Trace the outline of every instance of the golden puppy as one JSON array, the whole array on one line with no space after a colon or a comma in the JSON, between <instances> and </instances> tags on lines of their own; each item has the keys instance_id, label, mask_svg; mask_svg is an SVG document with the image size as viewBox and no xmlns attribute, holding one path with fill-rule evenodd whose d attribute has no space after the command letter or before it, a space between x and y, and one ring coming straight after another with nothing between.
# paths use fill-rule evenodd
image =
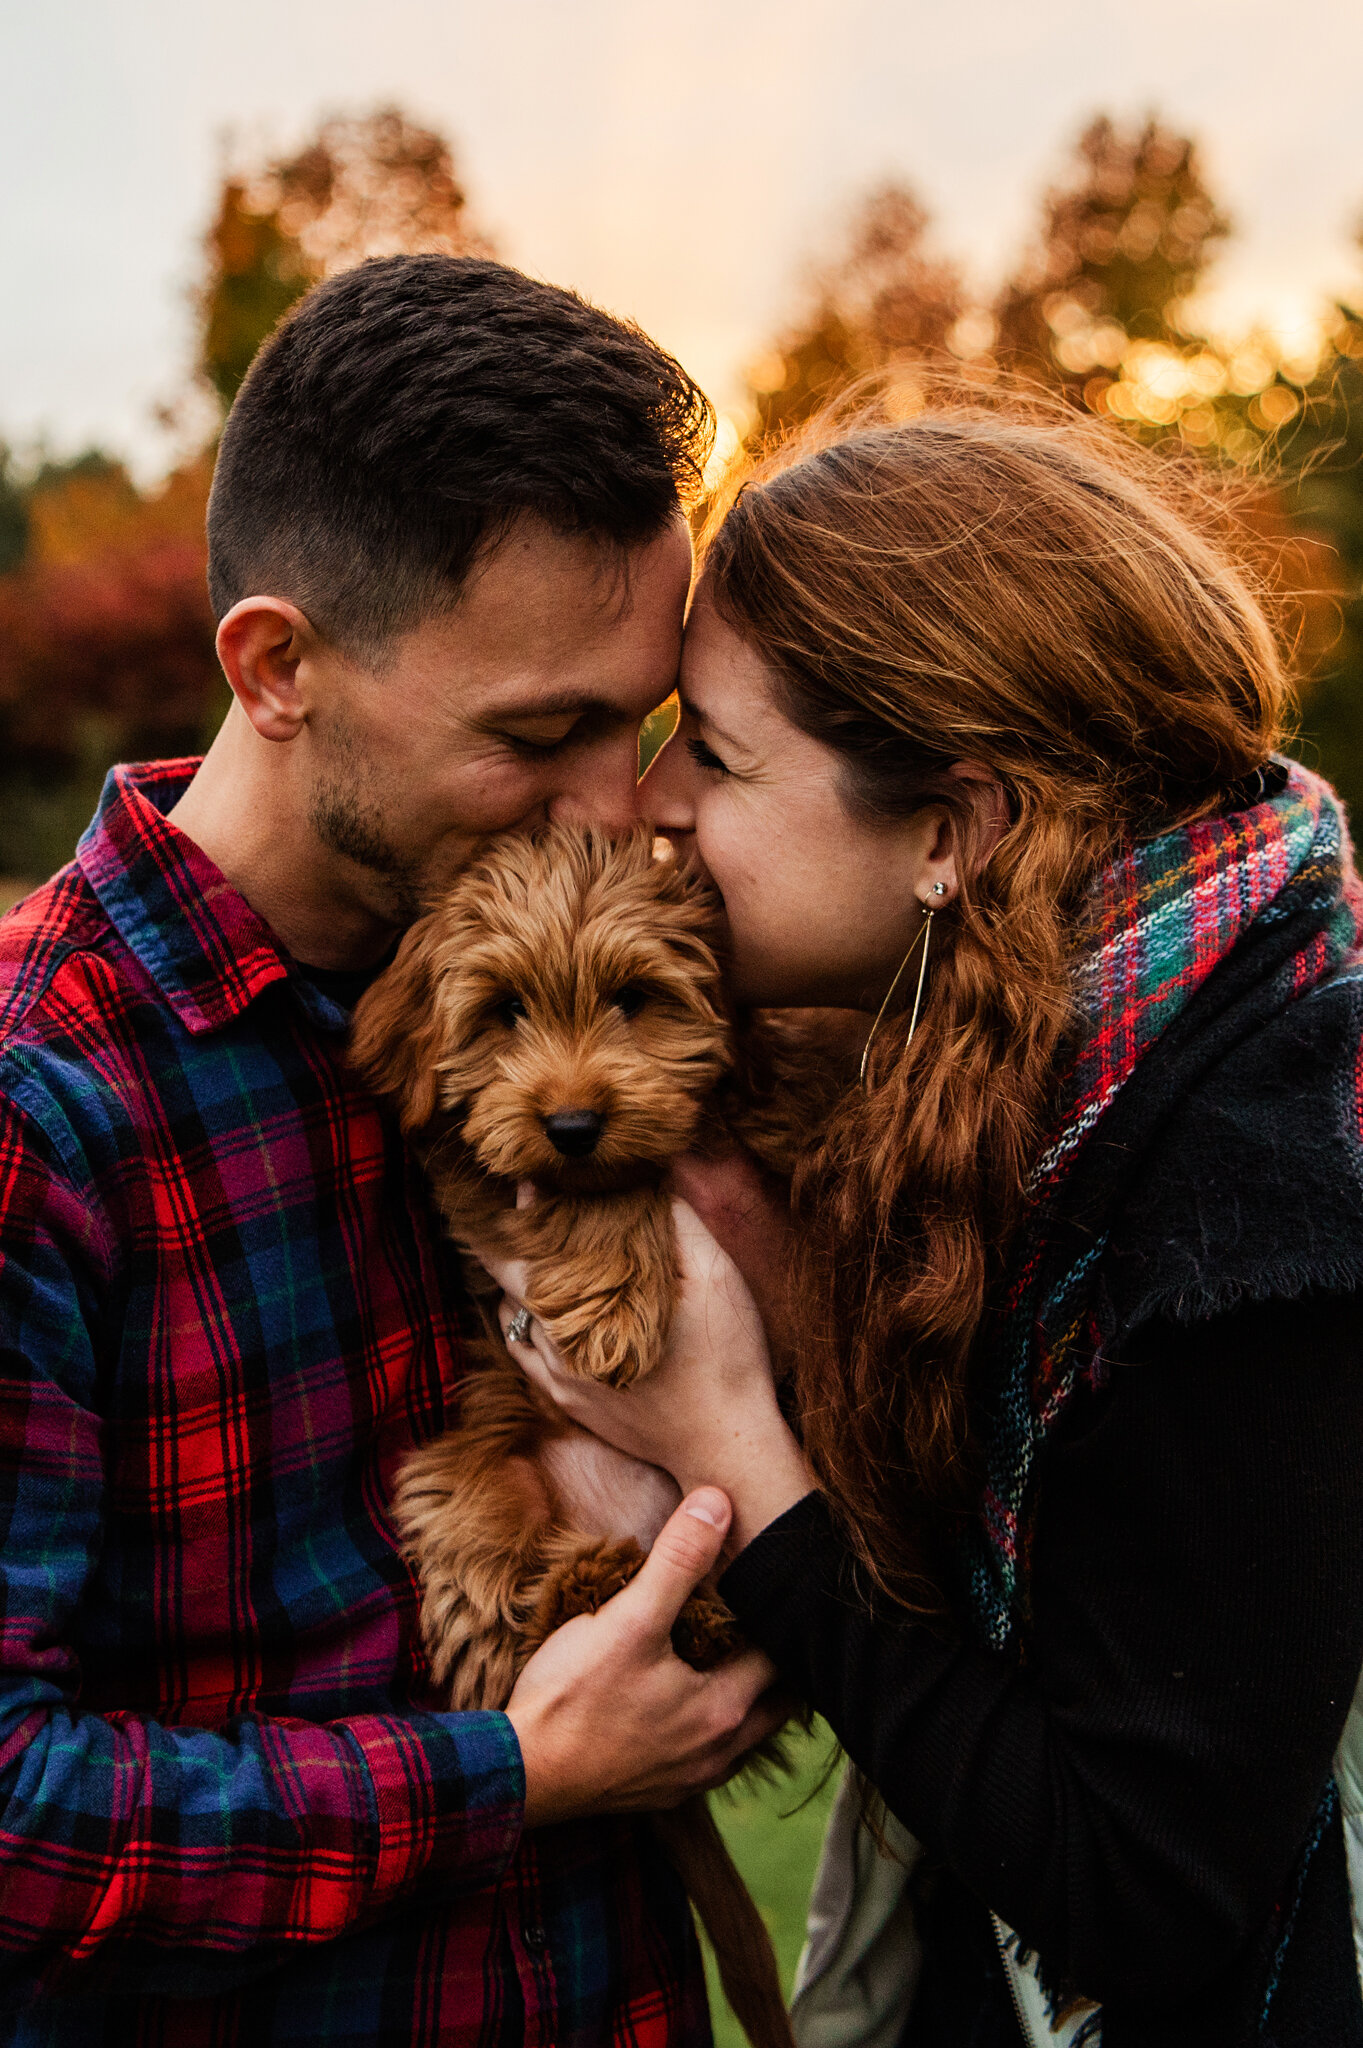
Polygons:
<instances>
[{"instance_id":1,"label":"golden puppy","mask_svg":"<svg viewBox=\"0 0 1363 2048\"><path fill-rule=\"evenodd\" d=\"M675 1154L729 1130L787 1172L809 1108L794 1097L817 1069L768 1040L742 1047L743 1088L733 1085L739 1054L721 983L716 900L692 872L655 856L646 830L613 842L595 831L553 827L494 843L407 934L392 965L356 1008L351 1058L376 1092L392 1102L453 1238L528 1262L527 1298L571 1371L624 1386L658 1362L676 1301L677 1268L665 1173ZM525 1381L491 1325L491 1341L463 1390L458 1426L408 1459L395 1492L395 1515L423 1587L422 1623L435 1678L457 1709L503 1706L526 1657L566 1618L595 1609L636 1571L679 1496L673 1482L570 1424ZM703 1798L656 1819L715 1948L727 1996L757 2048L789 2048L790 2034L768 1935L726 1852ZM704 1587L687 1604L673 1637L678 1653L703 1668L737 1647L732 1616ZM534 1203L516 1206L522 1184L533 1185Z\"/></svg>"}]
</instances>

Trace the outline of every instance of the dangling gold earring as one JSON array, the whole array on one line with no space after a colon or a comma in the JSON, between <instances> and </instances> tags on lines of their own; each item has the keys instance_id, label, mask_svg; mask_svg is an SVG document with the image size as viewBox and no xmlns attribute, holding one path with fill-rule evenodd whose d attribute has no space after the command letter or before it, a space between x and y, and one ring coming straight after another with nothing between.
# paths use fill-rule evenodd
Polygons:
<instances>
[{"instance_id":1,"label":"dangling gold earring","mask_svg":"<svg viewBox=\"0 0 1363 2048\"><path fill-rule=\"evenodd\" d=\"M867 1069L872 1044L891 1000L910 961L921 944L920 966L905 1048L906 1053L912 1043L918 1021L925 981L932 921L936 907L922 902L922 922L892 981L873 1023L862 1054L859 1079L863 1092L867 1092ZM945 884L938 882L932 885L932 895L941 897L946 894Z\"/></svg>"}]
</instances>

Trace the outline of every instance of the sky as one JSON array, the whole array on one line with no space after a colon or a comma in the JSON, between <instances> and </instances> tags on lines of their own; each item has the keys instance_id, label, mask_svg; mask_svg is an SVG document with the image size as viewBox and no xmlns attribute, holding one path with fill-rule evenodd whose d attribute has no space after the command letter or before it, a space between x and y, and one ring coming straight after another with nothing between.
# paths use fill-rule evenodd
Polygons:
<instances>
[{"instance_id":1,"label":"sky","mask_svg":"<svg viewBox=\"0 0 1363 2048\"><path fill-rule=\"evenodd\" d=\"M165 466L171 447L154 414L183 391L194 349L189 298L228 132L243 146L291 147L326 113L394 101L451 137L477 214L505 258L634 318L681 357L723 408L741 400L743 367L800 304L801 281L862 190L890 176L910 182L934 218L936 238L987 295L1026 240L1042 193L1086 118L1099 109L1133 120L1152 108L1199 138L1208 179L1239 231L1216 268L1209 315L1228 332L1257 319L1299 329L1327 294L1363 286L1355 233L1363 213L1363 7L1355 0L697 0L686 8L642 0L140 0L0 0L0 438L68 453L92 441L129 456L144 477Z\"/></svg>"}]
</instances>

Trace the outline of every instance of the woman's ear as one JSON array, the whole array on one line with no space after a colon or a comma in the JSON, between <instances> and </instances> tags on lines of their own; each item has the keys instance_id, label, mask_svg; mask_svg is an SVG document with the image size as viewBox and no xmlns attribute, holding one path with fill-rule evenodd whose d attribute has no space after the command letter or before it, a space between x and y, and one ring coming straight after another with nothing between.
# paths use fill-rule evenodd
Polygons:
<instances>
[{"instance_id":1,"label":"woman's ear","mask_svg":"<svg viewBox=\"0 0 1363 2048\"><path fill-rule=\"evenodd\" d=\"M405 935L392 965L369 987L356 1006L349 1045L349 1062L374 1093L394 1104L405 1136L420 1130L432 1122L439 1106L439 1068L443 1034L437 991L437 956L440 948L439 913L433 913L417 921Z\"/></svg>"},{"instance_id":2,"label":"woman's ear","mask_svg":"<svg viewBox=\"0 0 1363 2048\"><path fill-rule=\"evenodd\" d=\"M1011 823L1007 793L997 775L984 764L966 760L953 763L946 772L949 780L963 784L975 815L975 852L979 865L983 866L998 845Z\"/></svg>"}]
</instances>

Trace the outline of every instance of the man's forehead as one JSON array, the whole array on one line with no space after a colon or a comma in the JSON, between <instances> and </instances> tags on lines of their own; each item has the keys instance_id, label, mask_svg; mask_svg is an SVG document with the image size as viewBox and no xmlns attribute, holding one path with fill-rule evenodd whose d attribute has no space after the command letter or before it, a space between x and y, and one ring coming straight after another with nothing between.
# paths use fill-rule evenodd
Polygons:
<instances>
[{"instance_id":1,"label":"man's forehead","mask_svg":"<svg viewBox=\"0 0 1363 2048\"><path fill-rule=\"evenodd\" d=\"M600 631L623 625L638 611L671 613L683 604L690 579L691 551L689 532L680 517L652 539L630 546L591 535L564 533L527 514L493 538L467 578L454 611L516 614L528 620L540 611L559 617L571 613L577 626Z\"/></svg>"}]
</instances>

